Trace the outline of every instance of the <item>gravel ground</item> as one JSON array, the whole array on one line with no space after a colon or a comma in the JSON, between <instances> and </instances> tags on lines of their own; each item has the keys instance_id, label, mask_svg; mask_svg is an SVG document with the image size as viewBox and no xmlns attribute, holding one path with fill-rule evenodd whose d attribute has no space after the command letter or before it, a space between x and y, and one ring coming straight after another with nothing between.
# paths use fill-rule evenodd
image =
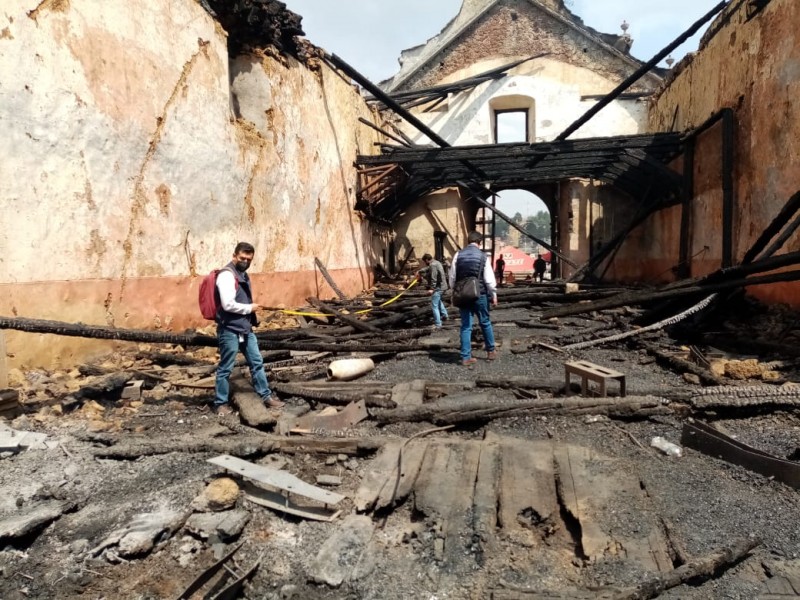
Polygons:
<instances>
[{"instance_id":1,"label":"gravel ground","mask_svg":"<svg viewBox=\"0 0 800 600\"><path fill-rule=\"evenodd\" d=\"M205 408L202 394L149 398L139 412L107 401L101 418L83 410L63 416L43 410L15 420L12 427L46 432L66 449L32 450L0 459L0 519L43 499L70 499L78 508L29 538L0 543L0 599L123 598L176 598L185 585L215 560L208 544L183 530L156 542L155 550L145 556L112 564L104 555L92 556L90 550L136 514L169 509L182 512L220 470L204 461L209 454L173 453L127 461L96 459L84 434L102 420L114 434L151 436L192 434L199 439L220 436L220 426ZM674 546L690 558L705 555L743 536L757 536L763 543L750 557L708 581L678 587L660 596L669 599L753 599L764 591L765 562L787 563L800 559L797 491L773 480L687 448L681 458L666 457L648 445L657 434L679 444L682 421L678 416L589 422L583 417L523 416L457 428L440 436L480 440L489 432L529 440L548 440L588 447L640 481L645 500L637 505L615 497L611 526L621 532L637 530L644 515L655 515L664 522ZM309 583L307 575L310 563L337 525L304 520L250 507L251 519L242 535L237 564L245 568L261 557L261 567L245 589L247 599L330 599L483 598L491 584L504 580L518 585L552 590L637 584L649 575L617 556L590 562L576 556L574 546L563 541L539 552L505 540L485 556L469 550L454 572L444 572L433 556L435 526L407 502L390 512L373 516L376 528L370 555L376 567L367 578L335 588ZM564 360L576 357L624 371L632 394L637 389L670 391L692 387L681 375L658 366L644 353L624 346L591 348L569 356L536 346L521 352L536 340L557 344L559 338L575 336L598 320L578 318L563 320L558 331L520 328L510 323L531 318L527 310L494 310L500 360L487 362L481 349L474 352L479 361L473 368L461 367L457 351L458 323L451 320L430 335L452 346L453 351L381 362L367 379L395 383L416 379L444 382L517 377L562 381ZM800 445L800 417L788 412L768 412L751 417L719 419L719 425L739 440L780 457L795 457ZM326 462L327 457L296 454L279 458L284 469L310 481L319 473L339 475L344 481L337 491L352 496L372 460L369 456ZM29 375L28 407L59 397L58 376L38 373ZM369 421L359 424L358 435L407 437L432 427L430 423L399 423L380 428ZM352 501L344 501L343 514L352 513Z\"/></svg>"}]
</instances>

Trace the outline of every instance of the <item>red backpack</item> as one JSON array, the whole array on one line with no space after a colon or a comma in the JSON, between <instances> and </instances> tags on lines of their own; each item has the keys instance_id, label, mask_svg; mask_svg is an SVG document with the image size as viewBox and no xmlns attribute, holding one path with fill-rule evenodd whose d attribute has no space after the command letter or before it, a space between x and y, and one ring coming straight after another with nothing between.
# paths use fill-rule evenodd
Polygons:
<instances>
[{"instance_id":1,"label":"red backpack","mask_svg":"<svg viewBox=\"0 0 800 600\"><path fill-rule=\"evenodd\" d=\"M215 320L218 311L220 307L220 299L216 284L217 275L221 270L213 270L202 279L199 290L199 303L200 311L203 317L208 320ZM238 281L235 277L235 287L238 288Z\"/></svg>"}]
</instances>

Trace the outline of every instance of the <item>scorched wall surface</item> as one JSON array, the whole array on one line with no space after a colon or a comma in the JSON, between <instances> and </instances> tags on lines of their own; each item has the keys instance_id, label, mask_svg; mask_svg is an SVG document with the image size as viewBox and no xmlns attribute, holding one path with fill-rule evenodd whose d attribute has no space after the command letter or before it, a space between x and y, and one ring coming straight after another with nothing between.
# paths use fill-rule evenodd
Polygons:
<instances>
[{"instance_id":1,"label":"scorched wall surface","mask_svg":"<svg viewBox=\"0 0 800 600\"><path fill-rule=\"evenodd\" d=\"M356 153L370 153L374 136L356 120L371 114L354 88L324 66L314 71L291 58L265 53L229 58L226 33L195 0L5 0L0 7L0 145L3 158L0 164L0 314L127 327L160 327L176 330L206 324L199 315L196 299L200 276L229 261L235 242L246 239L257 247L252 270L258 302L269 305L301 303L307 295L332 294L314 270L314 256L319 257L345 291L354 293L369 286L372 257L367 225L353 212ZM31 365L65 362L107 346L102 342L8 333L8 352L14 363Z\"/></svg>"}]
</instances>

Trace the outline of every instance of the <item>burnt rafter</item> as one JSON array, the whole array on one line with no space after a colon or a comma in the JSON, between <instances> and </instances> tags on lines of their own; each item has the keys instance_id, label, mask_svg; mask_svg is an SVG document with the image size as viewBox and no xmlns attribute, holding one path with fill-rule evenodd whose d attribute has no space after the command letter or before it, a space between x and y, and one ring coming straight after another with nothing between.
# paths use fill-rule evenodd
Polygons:
<instances>
[{"instance_id":1,"label":"burnt rafter","mask_svg":"<svg viewBox=\"0 0 800 600\"><path fill-rule=\"evenodd\" d=\"M682 152L683 139L676 133L658 133L602 138L592 138L530 144L525 143L463 146L442 148L385 146L383 155L359 156L356 163L363 169L398 165L407 178L393 180L394 190L385 189L381 199L371 196L361 199L371 206L371 214L396 214L422 195L441 188L459 185L458 181L475 180L496 188L554 182L572 178L591 178L609 184L634 197L644 188L655 185L665 203L669 204L679 198L685 179L666 164Z\"/></svg>"},{"instance_id":2,"label":"burnt rafter","mask_svg":"<svg viewBox=\"0 0 800 600\"><path fill-rule=\"evenodd\" d=\"M527 62L550 55L550 53L542 53L522 59L517 60L468 78L454 82L431 87L392 94L391 98L406 109L428 104L424 112L431 110L447 99L450 95L472 90L483 83L504 78L509 71ZM381 109L386 108L385 104L372 97L367 97L368 101L378 102Z\"/></svg>"}]
</instances>

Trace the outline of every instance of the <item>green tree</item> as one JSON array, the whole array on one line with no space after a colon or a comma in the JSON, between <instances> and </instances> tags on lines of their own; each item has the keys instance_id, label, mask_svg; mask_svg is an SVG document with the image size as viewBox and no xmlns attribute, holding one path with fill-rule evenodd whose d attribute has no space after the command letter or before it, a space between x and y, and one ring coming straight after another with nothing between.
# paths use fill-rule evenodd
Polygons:
<instances>
[{"instance_id":1,"label":"green tree","mask_svg":"<svg viewBox=\"0 0 800 600\"><path fill-rule=\"evenodd\" d=\"M545 211L541 211L527 218L524 225L527 232L540 239L549 240L551 232L551 222L549 212Z\"/></svg>"},{"instance_id":2,"label":"green tree","mask_svg":"<svg viewBox=\"0 0 800 600\"><path fill-rule=\"evenodd\" d=\"M502 219L496 217L495 222L495 238L499 239L507 237L508 233L510 227L508 223Z\"/></svg>"}]
</instances>

